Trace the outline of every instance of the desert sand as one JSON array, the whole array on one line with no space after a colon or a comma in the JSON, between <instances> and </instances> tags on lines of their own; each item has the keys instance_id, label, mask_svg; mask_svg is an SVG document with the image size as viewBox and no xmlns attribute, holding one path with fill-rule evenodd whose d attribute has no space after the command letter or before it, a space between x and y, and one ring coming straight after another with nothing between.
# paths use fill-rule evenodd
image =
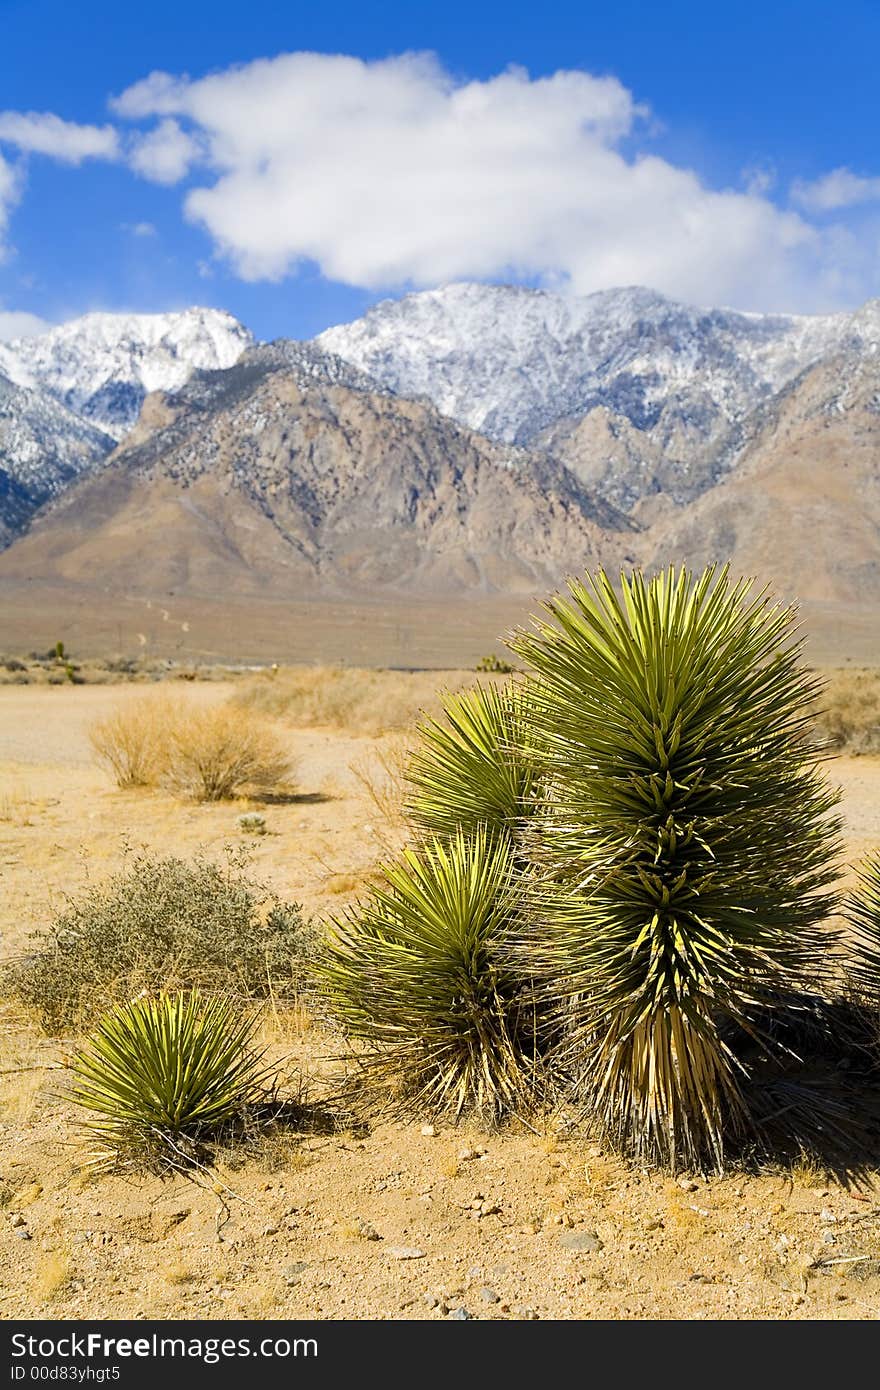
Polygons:
<instances>
[{"instance_id":1,"label":"desert sand","mask_svg":"<svg viewBox=\"0 0 880 1390\"><path fill-rule=\"evenodd\" d=\"M0 1079L0 1316L68 1318L359 1318L872 1319L880 1315L880 1192L869 1173L843 1184L807 1163L674 1181L662 1173L635 1170L581 1136L558 1132L551 1116L531 1129L515 1123L499 1132L382 1120L336 1132L294 1135L276 1150L220 1171L217 1191L206 1181L81 1177L74 1111L64 1096L64 1061L77 1040L48 1038L6 1005ZM47 924L69 894L120 866L125 842L160 852L217 854L240 839L237 804L193 806L152 791L120 792L92 761L86 730L94 717L143 692L133 687L8 687L0 688L0 921L5 959L24 950L28 933ZM286 729L296 764L297 799L264 808L269 834L251 838L254 872L312 915L338 910L364 887L400 832L384 822L355 768L379 770L379 755L394 742L327 729ZM843 788L848 857L880 844L880 758L838 758L829 771ZM332 1072L340 1041L301 1012L266 1021L266 1040L317 1086ZM201 702L226 699L229 686L191 684L184 697Z\"/></svg>"}]
</instances>

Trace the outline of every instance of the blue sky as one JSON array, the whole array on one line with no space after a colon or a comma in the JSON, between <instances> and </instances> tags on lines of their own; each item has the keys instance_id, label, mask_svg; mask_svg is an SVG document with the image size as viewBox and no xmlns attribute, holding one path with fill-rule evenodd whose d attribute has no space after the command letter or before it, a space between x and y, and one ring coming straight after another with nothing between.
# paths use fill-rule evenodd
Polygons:
<instances>
[{"instance_id":1,"label":"blue sky","mask_svg":"<svg viewBox=\"0 0 880 1390\"><path fill-rule=\"evenodd\" d=\"M377 298L454 279L518 280L582 292L635 281L696 302L809 312L850 306L880 292L880 155L876 101L876 56L880 49L880 5L874 0L730 5L721 14L685 0L509 6L495 3L282 5L154 2L148 10L107 3L0 0L0 332L32 315L54 323L94 308L154 311L203 302L230 309L260 336L306 336L359 313Z\"/></svg>"}]
</instances>

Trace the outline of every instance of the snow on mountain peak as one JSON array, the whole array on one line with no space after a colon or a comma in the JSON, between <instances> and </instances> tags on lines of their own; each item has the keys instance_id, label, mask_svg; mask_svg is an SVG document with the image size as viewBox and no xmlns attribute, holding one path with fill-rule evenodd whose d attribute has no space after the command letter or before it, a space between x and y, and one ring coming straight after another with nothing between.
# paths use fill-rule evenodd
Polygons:
<instances>
[{"instance_id":1,"label":"snow on mountain peak","mask_svg":"<svg viewBox=\"0 0 880 1390\"><path fill-rule=\"evenodd\" d=\"M401 395L427 395L441 411L498 440L526 444L551 425L601 406L626 417L637 429L651 429L669 406L687 418L698 404L708 426L727 427L858 328L852 315L802 318L780 315L755 315L682 305L641 287L611 289L580 298L520 287L461 283L378 303L356 322L327 330L315 340Z\"/></svg>"},{"instance_id":2,"label":"snow on mountain peak","mask_svg":"<svg viewBox=\"0 0 880 1390\"><path fill-rule=\"evenodd\" d=\"M253 342L252 334L226 311L195 307L183 311L160 314L90 313L37 336L0 344L0 372L18 385L43 390L117 440L135 423L145 395L152 390L178 390L195 370L230 368Z\"/></svg>"}]
</instances>

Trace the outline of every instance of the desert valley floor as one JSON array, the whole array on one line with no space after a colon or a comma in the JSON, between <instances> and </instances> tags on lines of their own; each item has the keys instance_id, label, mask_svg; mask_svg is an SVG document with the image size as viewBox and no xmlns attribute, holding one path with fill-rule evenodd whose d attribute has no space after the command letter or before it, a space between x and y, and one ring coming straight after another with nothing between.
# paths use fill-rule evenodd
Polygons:
<instances>
[{"instance_id":1,"label":"desert valley floor","mask_svg":"<svg viewBox=\"0 0 880 1390\"><path fill-rule=\"evenodd\" d=\"M63 1096L63 1062L75 1040L45 1038L7 1006L0 1080L0 1317L318 1318L791 1318L872 1319L880 1316L880 1190L870 1173L844 1184L808 1164L679 1180L630 1168L583 1138L557 1133L551 1117L533 1130L515 1125L498 1132L392 1123L292 1137L288 1145L218 1174L219 1195L208 1182L79 1177L72 1109ZM125 839L161 852L216 854L239 839L238 805L193 806L157 792L119 792L91 759L86 728L96 716L143 693L136 686L0 687L0 909L4 958L22 951L29 932L46 924L68 894L119 866ZM251 840L255 873L314 914L338 910L363 887L394 838L365 787L395 736L376 738L320 728L288 729L299 795L265 810L269 834ZM840 757L829 770L843 787L848 858L880 844L880 757ZM318 1090L332 1074L339 1042L302 1012L266 1020L266 1042L295 1063ZM229 696L227 684L188 684L185 698L212 702Z\"/></svg>"}]
</instances>

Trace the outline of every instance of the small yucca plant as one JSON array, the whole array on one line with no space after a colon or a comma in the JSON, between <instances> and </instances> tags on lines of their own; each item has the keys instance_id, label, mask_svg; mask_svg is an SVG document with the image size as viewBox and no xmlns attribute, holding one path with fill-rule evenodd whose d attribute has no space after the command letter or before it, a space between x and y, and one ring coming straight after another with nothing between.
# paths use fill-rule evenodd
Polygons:
<instances>
[{"instance_id":1,"label":"small yucca plant","mask_svg":"<svg viewBox=\"0 0 880 1390\"><path fill-rule=\"evenodd\" d=\"M573 1045L569 1058L580 1100L600 1129L632 1153L671 1162L721 1161L724 1130L748 1122L731 1041L739 1033L755 1034L760 1013L820 979L833 939L825 927L840 825L830 813L837 800L817 771L818 748L808 740L808 723L817 685L801 666L791 612L711 568L695 581L687 571L624 578L620 595L605 575L570 584L570 597L550 599L534 633L521 632L511 645L535 673L528 708L548 781L545 810L530 848L547 881L539 888L529 957L560 1004Z\"/></svg>"},{"instance_id":2,"label":"small yucca plant","mask_svg":"<svg viewBox=\"0 0 880 1390\"><path fill-rule=\"evenodd\" d=\"M255 1026L254 1017L242 1017L234 1001L190 991L156 998L138 998L106 1014L74 1061L74 1100L89 1113L85 1129L101 1146L97 1162L179 1162L201 1142L242 1116L244 1110L260 1096L267 1078L261 1055L250 1046Z\"/></svg>"},{"instance_id":3,"label":"small yucca plant","mask_svg":"<svg viewBox=\"0 0 880 1390\"><path fill-rule=\"evenodd\" d=\"M477 685L464 693L448 696L443 704L444 720L427 720L419 726L420 741L410 759L405 776L409 788L405 809L414 826L431 837L452 837L459 829L470 832L483 825L493 832L511 833L532 808L536 785L525 713L526 693L520 684L489 687Z\"/></svg>"},{"instance_id":4,"label":"small yucca plant","mask_svg":"<svg viewBox=\"0 0 880 1390\"><path fill-rule=\"evenodd\" d=\"M857 884L847 897L845 905L845 915L850 928L850 937L847 943L847 958L848 972L857 997L871 1008L880 1008L880 852L875 852L865 858L858 869Z\"/></svg>"},{"instance_id":5,"label":"small yucca plant","mask_svg":"<svg viewBox=\"0 0 880 1390\"><path fill-rule=\"evenodd\" d=\"M351 1037L362 1041L372 1052L365 1059L377 1081L391 1082L401 1106L460 1114L470 1109L494 1116L519 1104L533 1082L534 1028L527 990L505 960L508 941L518 928L523 889L509 845L480 827L470 837L459 831L448 841L434 840L404 854L402 863L384 868L385 886L330 925L318 966L332 1011Z\"/></svg>"}]
</instances>

